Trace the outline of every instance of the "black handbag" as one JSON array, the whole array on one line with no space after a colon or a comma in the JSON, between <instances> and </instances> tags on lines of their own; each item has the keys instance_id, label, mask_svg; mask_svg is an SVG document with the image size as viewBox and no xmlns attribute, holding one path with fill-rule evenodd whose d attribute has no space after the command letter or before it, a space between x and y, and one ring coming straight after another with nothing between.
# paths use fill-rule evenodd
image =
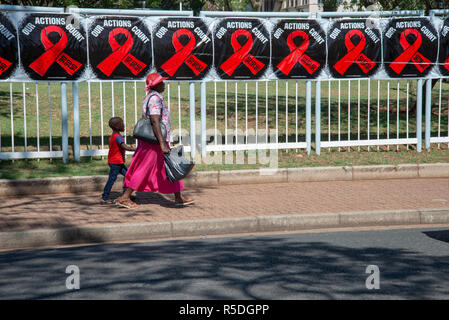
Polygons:
<instances>
[{"instance_id":1,"label":"black handbag","mask_svg":"<svg viewBox=\"0 0 449 320\"><path fill-rule=\"evenodd\" d=\"M155 144L159 144L158 140L154 133L150 117L148 117L148 104L151 97L148 100L146 108L145 117L139 120L136 124L133 131L133 137L137 139ZM161 111L160 126L163 139L166 140L166 136L167 134L165 125L162 122L162 109Z\"/></svg>"},{"instance_id":2,"label":"black handbag","mask_svg":"<svg viewBox=\"0 0 449 320\"><path fill-rule=\"evenodd\" d=\"M184 153L183 146L179 144L179 146L172 148L169 153L164 153L164 163L166 171L166 176L168 180L172 183L183 179L191 172L195 164L194 162L190 161L184 157Z\"/></svg>"}]
</instances>

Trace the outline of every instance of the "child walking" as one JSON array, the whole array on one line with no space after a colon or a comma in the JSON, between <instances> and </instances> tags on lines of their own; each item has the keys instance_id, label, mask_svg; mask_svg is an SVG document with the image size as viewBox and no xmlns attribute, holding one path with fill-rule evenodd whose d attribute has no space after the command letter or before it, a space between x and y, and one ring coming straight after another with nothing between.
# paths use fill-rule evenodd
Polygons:
<instances>
[{"instance_id":1,"label":"child walking","mask_svg":"<svg viewBox=\"0 0 449 320\"><path fill-rule=\"evenodd\" d=\"M113 185L117 178L118 174L125 176L127 171L127 167L125 165L125 151L135 151L136 148L126 145L124 141L123 136L119 133L124 131L124 123L121 117L114 117L109 120L109 127L113 130L109 140L108 164L110 168L109 177L104 189L101 202L104 203L109 203L109 195Z\"/></svg>"}]
</instances>

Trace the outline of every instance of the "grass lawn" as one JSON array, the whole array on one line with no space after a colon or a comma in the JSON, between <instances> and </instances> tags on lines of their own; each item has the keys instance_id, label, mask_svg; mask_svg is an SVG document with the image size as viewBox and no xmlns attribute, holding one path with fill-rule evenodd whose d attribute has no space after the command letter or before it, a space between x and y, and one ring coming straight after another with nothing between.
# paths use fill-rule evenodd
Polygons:
<instances>
[{"instance_id":1,"label":"grass lawn","mask_svg":"<svg viewBox=\"0 0 449 320\"><path fill-rule=\"evenodd\" d=\"M321 120L322 140L326 141L330 135L332 140L366 138L369 132L371 138L385 138L388 134L390 138L410 136L416 132L416 117L413 113L416 97L416 80L410 80L407 88L407 80L393 81L362 80L342 81L329 82L323 80L321 88L322 105ZM267 128L279 130L279 142L296 141L296 133L299 141L305 141L305 81L300 81L271 81L267 82L207 82L207 129L217 128L223 135L233 133L236 127L244 132L248 128L262 132ZM39 137L39 150L49 150L50 142L53 150L60 150L61 136L60 83L38 83L17 83L11 84L13 93L11 97L9 83L0 83L0 151L6 152L11 151L14 138L14 151L25 151L25 143L28 151L36 151ZM107 122L112 115L126 118L126 131L128 144L134 143L131 133L136 120L140 115L141 101L144 95L142 82L106 83L98 83L79 83L81 149L89 149L91 144L93 149L101 149L107 142L110 131ZM186 133L190 132L189 111L189 88L188 83L171 82L164 94L166 103L170 106L172 126L176 133L179 128ZM434 112L441 108L441 116L432 115L432 136L448 136L448 111L449 83L441 83L441 102L439 98L439 82L434 86L432 101ZM71 85L68 85L69 139L73 138L72 100ZM200 85L196 83L196 120L200 121ZM11 103L12 105L13 121L11 121ZM312 85L313 97L316 86ZM314 128L314 109L312 119Z\"/></svg>"},{"instance_id":2,"label":"grass lawn","mask_svg":"<svg viewBox=\"0 0 449 320\"><path fill-rule=\"evenodd\" d=\"M416 137L416 116L414 109L416 98L416 80L389 81L365 80L337 81L321 81L321 119L322 141L346 140L366 139L369 131L370 139L382 138ZM301 81L258 82L207 82L207 130L218 128L223 138L226 130L232 135L237 127L242 132L258 129L261 135L265 129L278 129L280 142L305 141L305 102L306 82ZM60 83L13 83L0 83L0 152L11 152L14 139L14 151L29 151L36 151L39 142L40 151L53 150L61 150L61 122ZM110 130L107 123L112 115L126 118L128 144L135 143L130 134L137 118L139 118L144 85L140 82L106 83L79 83L81 149L102 149L102 143L106 149ZM313 152L309 157L303 150L279 151L278 167L331 166L411 163L449 162L447 144L441 144L439 149L435 144L430 152L417 153L413 146L408 149L404 146L387 148L383 147L360 148L322 149L320 157ZM64 164L58 159L0 161L0 177L9 179L39 177L108 174L106 159L88 157L77 163ZM189 83L170 82L164 94L165 102L170 106L172 127L176 131L181 127L181 132L189 133ZM448 136L449 83L439 81L432 90L432 111L438 113L431 116L432 136ZM204 164L198 163L195 170L220 170L258 168L261 164ZM68 85L69 137L69 152L72 152L73 126L71 85ZM198 82L195 86L196 101L195 120L200 121L200 86ZM315 125L314 102L312 98L312 127L314 132ZM312 97L315 96L315 85L312 84ZM11 104L13 117L11 122ZM184 139L183 144L189 145Z\"/></svg>"},{"instance_id":3,"label":"grass lawn","mask_svg":"<svg viewBox=\"0 0 449 320\"><path fill-rule=\"evenodd\" d=\"M305 167L334 166L371 165L392 164L394 165L408 163L445 163L449 162L449 150L447 145L441 145L439 150L435 145L429 152L425 151L419 153L414 150L387 151L385 148L380 148L379 152L375 147L372 151L363 150L359 152L354 149L350 151L343 149L339 152L335 150L322 149L321 156L312 153L309 157L305 151L300 151L296 152L292 150L288 152L282 151L278 153L278 168ZM69 176L107 175L109 171L106 159L94 157L93 159L89 158L82 158L80 163L69 162L68 164L63 164L61 160L57 159L51 160L43 159L39 160L28 160L0 161L0 179L7 179L34 178ZM253 169L268 167L260 164L248 164L245 156L245 164L210 164L198 163L195 167L195 171ZM127 155L127 164L129 165L131 157Z\"/></svg>"}]
</instances>

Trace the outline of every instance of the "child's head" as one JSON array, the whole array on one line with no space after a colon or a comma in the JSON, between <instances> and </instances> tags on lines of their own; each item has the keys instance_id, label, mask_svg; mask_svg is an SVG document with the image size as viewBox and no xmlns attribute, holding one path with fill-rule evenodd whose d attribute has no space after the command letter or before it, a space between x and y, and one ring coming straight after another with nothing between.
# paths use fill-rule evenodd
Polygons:
<instances>
[{"instance_id":1,"label":"child's head","mask_svg":"<svg viewBox=\"0 0 449 320\"><path fill-rule=\"evenodd\" d=\"M114 130L120 131L124 131L124 123L122 118L118 117L112 117L109 121L109 127Z\"/></svg>"}]
</instances>

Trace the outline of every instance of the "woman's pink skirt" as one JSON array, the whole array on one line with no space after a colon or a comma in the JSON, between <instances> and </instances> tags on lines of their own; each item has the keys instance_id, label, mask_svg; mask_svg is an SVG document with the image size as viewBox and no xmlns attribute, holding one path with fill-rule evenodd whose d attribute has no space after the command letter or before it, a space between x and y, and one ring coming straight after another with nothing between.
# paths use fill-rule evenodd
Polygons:
<instances>
[{"instance_id":1,"label":"woman's pink skirt","mask_svg":"<svg viewBox=\"0 0 449 320\"><path fill-rule=\"evenodd\" d=\"M154 144L138 140L138 146L132 158L131 163L124 180L124 187L137 191L150 192L157 192L165 194L178 192L183 190L184 186L182 182L178 181L174 183L170 182L166 177L166 173L164 163L164 157L160 145Z\"/></svg>"}]
</instances>

